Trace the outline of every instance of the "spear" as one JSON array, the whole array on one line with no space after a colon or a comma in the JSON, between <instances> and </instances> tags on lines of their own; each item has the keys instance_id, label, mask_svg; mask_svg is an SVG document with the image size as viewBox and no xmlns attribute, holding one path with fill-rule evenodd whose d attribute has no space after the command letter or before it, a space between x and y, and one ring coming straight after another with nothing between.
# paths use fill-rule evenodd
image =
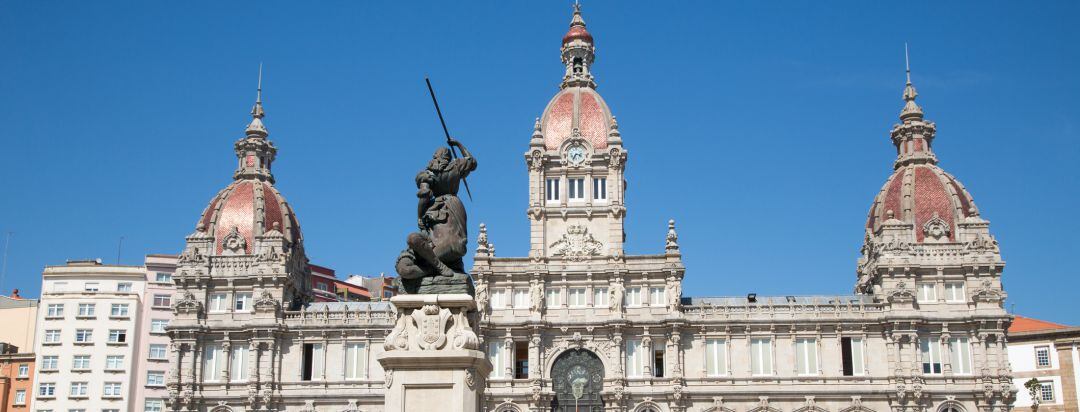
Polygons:
<instances>
[{"instance_id":1,"label":"spear","mask_svg":"<svg viewBox=\"0 0 1080 412\"><path fill-rule=\"evenodd\" d=\"M451 138L446 125L439 105L429 78L425 77L426 84L436 110L445 135L447 139L447 142L450 147L452 158L456 159L457 155L455 147L449 144L451 140ZM463 175L462 180L468 196L470 200L472 200L471 191L467 181Z\"/></svg>"}]
</instances>

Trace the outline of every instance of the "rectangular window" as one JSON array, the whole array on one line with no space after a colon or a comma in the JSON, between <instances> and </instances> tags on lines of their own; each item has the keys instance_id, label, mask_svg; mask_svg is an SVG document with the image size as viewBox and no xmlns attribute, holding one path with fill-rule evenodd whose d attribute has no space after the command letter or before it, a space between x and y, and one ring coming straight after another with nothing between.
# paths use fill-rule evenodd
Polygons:
<instances>
[{"instance_id":1,"label":"rectangular window","mask_svg":"<svg viewBox=\"0 0 1080 412\"><path fill-rule=\"evenodd\" d=\"M167 294L154 294L153 297L152 306L160 308L166 308L171 306L171 296Z\"/></svg>"},{"instance_id":2,"label":"rectangular window","mask_svg":"<svg viewBox=\"0 0 1080 412\"><path fill-rule=\"evenodd\" d=\"M965 302L964 283L962 282L949 282L945 284L945 298L946 302L953 303L961 303Z\"/></svg>"},{"instance_id":3,"label":"rectangular window","mask_svg":"<svg viewBox=\"0 0 1080 412\"><path fill-rule=\"evenodd\" d=\"M39 383L38 390L38 396L43 397L55 397L55 383Z\"/></svg>"},{"instance_id":4,"label":"rectangular window","mask_svg":"<svg viewBox=\"0 0 1080 412\"><path fill-rule=\"evenodd\" d=\"M936 290L934 283L926 282L921 282L917 284L918 294L917 298L918 302L925 303L933 303L937 301Z\"/></svg>"},{"instance_id":5,"label":"rectangular window","mask_svg":"<svg viewBox=\"0 0 1080 412\"><path fill-rule=\"evenodd\" d=\"M220 367L222 349L220 345L214 344L207 344L204 348L202 374L202 378L204 382L217 382L220 378Z\"/></svg>"},{"instance_id":6,"label":"rectangular window","mask_svg":"<svg viewBox=\"0 0 1080 412\"><path fill-rule=\"evenodd\" d=\"M528 342L522 341L515 342L514 359L514 379L528 379L529 368L528 355Z\"/></svg>"},{"instance_id":7,"label":"rectangular window","mask_svg":"<svg viewBox=\"0 0 1080 412\"><path fill-rule=\"evenodd\" d=\"M155 282L160 283L172 283L172 274L170 273L158 272L155 275Z\"/></svg>"},{"instance_id":8,"label":"rectangular window","mask_svg":"<svg viewBox=\"0 0 1080 412\"><path fill-rule=\"evenodd\" d=\"M636 307L641 306L642 302L642 288L638 287L632 287L626 289L626 294L624 300L625 306L630 307Z\"/></svg>"},{"instance_id":9,"label":"rectangular window","mask_svg":"<svg viewBox=\"0 0 1080 412\"><path fill-rule=\"evenodd\" d=\"M252 310L252 304L251 306L253 296L251 292L244 292L240 293L236 293L234 301L235 301L234 310L238 312L247 312Z\"/></svg>"},{"instance_id":10,"label":"rectangular window","mask_svg":"<svg viewBox=\"0 0 1080 412\"><path fill-rule=\"evenodd\" d=\"M569 178L568 181L568 200L582 200L585 198L584 193L584 179L580 178Z\"/></svg>"},{"instance_id":11,"label":"rectangular window","mask_svg":"<svg viewBox=\"0 0 1080 412\"><path fill-rule=\"evenodd\" d=\"M346 352L345 363L345 378L352 380L363 379L367 377L367 349L365 343L348 343L345 348Z\"/></svg>"},{"instance_id":12,"label":"rectangular window","mask_svg":"<svg viewBox=\"0 0 1080 412\"><path fill-rule=\"evenodd\" d=\"M655 306L666 306L665 291L665 287L649 287L650 299L650 305Z\"/></svg>"},{"instance_id":13,"label":"rectangular window","mask_svg":"<svg viewBox=\"0 0 1080 412\"><path fill-rule=\"evenodd\" d=\"M132 290L132 283L124 282L122 282L117 284L117 291L120 292L131 292Z\"/></svg>"},{"instance_id":14,"label":"rectangular window","mask_svg":"<svg viewBox=\"0 0 1080 412\"><path fill-rule=\"evenodd\" d=\"M773 373L772 360L772 343L770 338L756 338L751 340L751 366L753 375L770 375Z\"/></svg>"},{"instance_id":15,"label":"rectangular window","mask_svg":"<svg viewBox=\"0 0 1080 412\"><path fill-rule=\"evenodd\" d=\"M633 339L629 339L626 341L625 364L626 376L631 378L642 377L644 360L643 351L641 347L642 343L640 340Z\"/></svg>"},{"instance_id":16,"label":"rectangular window","mask_svg":"<svg viewBox=\"0 0 1080 412\"><path fill-rule=\"evenodd\" d=\"M796 362L797 374L802 375L816 375L818 371L817 357L817 344L816 339L810 338L798 338L796 341Z\"/></svg>"},{"instance_id":17,"label":"rectangular window","mask_svg":"<svg viewBox=\"0 0 1080 412\"><path fill-rule=\"evenodd\" d=\"M504 362L505 356L503 353L503 341L496 341L494 342L488 342L488 346L487 350L488 359L492 366L492 369L490 373L490 378L503 378L504 376L506 366Z\"/></svg>"},{"instance_id":18,"label":"rectangular window","mask_svg":"<svg viewBox=\"0 0 1080 412\"><path fill-rule=\"evenodd\" d=\"M233 382L246 382L248 377L247 364L248 366L249 349L247 344L234 344L231 348L230 363L230 377Z\"/></svg>"},{"instance_id":19,"label":"rectangular window","mask_svg":"<svg viewBox=\"0 0 1080 412\"><path fill-rule=\"evenodd\" d=\"M95 282L88 282L84 284L84 291L89 292L95 292L99 291L99 283Z\"/></svg>"},{"instance_id":20,"label":"rectangular window","mask_svg":"<svg viewBox=\"0 0 1080 412\"><path fill-rule=\"evenodd\" d=\"M860 376L864 374L863 357L863 342L861 338L857 338L843 337L841 341L843 368L843 376Z\"/></svg>"},{"instance_id":21,"label":"rectangular window","mask_svg":"<svg viewBox=\"0 0 1080 412\"><path fill-rule=\"evenodd\" d=\"M1041 402L1055 402L1055 392L1054 387L1052 381L1041 381L1040 384L1039 396Z\"/></svg>"},{"instance_id":22,"label":"rectangular window","mask_svg":"<svg viewBox=\"0 0 1080 412\"><path fill-rule=\"evenodd\" d=\"M166 319L152 319L150 326L150 333L166 333L166 327L169 321Z\"/></svg>"},{"instance_id":23,"label":"rectangular window","mask_svg":"<svg viewBox=\"0 0 1080 412\"><path fill-rule=\"evenodd\" d=\"M323 379L324 349L322 344L318 343L306 343L303 347L303 359L302 380L306 381L319 380Z\"/></svg>"},{"instance_id":24,"label":"rectangular window","mask_svg":"<svg viewBox=\"0 0 1080 412\"><path fill-rule=\"evenodd\" d=\"M586 288L571 288L568 292L568 305L571 307L586 307Z\"/></svg>"},{"instance_id":25,"label":"rectangular window","mask_svg":"<svg viewBox=\"0 0 1080 412\"><path fill-rule=\"evenodd\" d=\"M88 329L76 329L75 342L78 343L88 343L92 342L92 330Z\"/></svg>"},{"instance_id":26,"label":"rectangular window","mask_svg":"<svg viewBox=\"0 0 1080 412\"><path fill-rule=\"evenodd\" d=\"M1041 346L1035 348L1036 358L1036 363L1037 367L1050 367L1051 363L1050 350L1048 346Z\"/></svg>"},{"instance_id":27,"label":"rectangular window","mask_svg":"<svg viewBox=\"0 0 1080 412\"><path fill-rule=\"evenodd\" d=\"M604 287L597 287L593 289L593 307L608 307L609 301L608 288Z\"/></svg>"},{"instance_id":28,"label":"rectangular window","mask_svg":"<svg viewBox=\"0 0 1080 412\"><path fill-rule=\"evenodd\" d=\"M210 295L209 312L225 312L227 309L226 299L227 295L224 293L214 293Z\"/></svg>"},{"instance_id":29,"label":"rectangular window","mask_svg":"<svg viewBox=\"0 0 1080 412\"><path fill-rule=\"evenodd\" d=\"M558 201L560 197L559 187L560 179L556 178L550 178L546 180L546 200L550 202L551 201Z\"/></svg>"},{"instance_id":30,"label":"rectangular window","mask_svg":"<svg viewBox=\"0 0 1080 412\"><path fill-rule=\"evenodd\" d=\"M652 372L654 377L660 378L664 377L665 367L665 350L663 342L654 342L654 346L652 349Z\"/></svg>"},{"instance_id":31,"label":"rectangular window","mask_svg":"<svg viewBox=\"0 0 1080 412\"><path fill-rule=\"evenodd\" d=\"M128 304L112 304L111 307L110 316L115 317L125 317L129 316L129 311Z\"/></svg>"},{"instance_id":32,"label":"rectangular window","mask_svg":"<svg viewBox=\"0 0 1080 412\"><path fill-rule=\"evenodd\" d=\"M527 289L513 289L513 308L521 309L525 309L529 308L529 298Z\"/></svg>"},{"instance_id":33,"label":"rectangular window","mask_svg":"<svg viewBox=\"0 0 1080 412\"><path fill-rule=\"evenodd\" d=\"M972 364L970 343L968 338L951 338L950 343L951 354L950 359L953 373L960 374L972 374Z\"/></svg>"},{"instance_id":34,"label":"rectangular window","mask_svg":"<svg viewBox=\"0 0 1080 412\"><path fill-rule=\"evenodd\" d=\"M88 394L88 382L72 382L70 385L69 397L86 397Z\"/></svg>"},{"instance_id":35,"label":"rectangular window","mask_svg":"<svg viewBox=\"0 0 1080 412\"><path fill-rule=\"evenodd\" d=\"M506 307L508 303L505 289L500 289L492 291L491 300L491 305L493 309L502 309Z\"/></svg>"},{"instance_id":36,"label":"rectangular window","mask_svg":"<svg viewBox=\"0 0 1080 412\"><path fill-rule=\"evenodd\" d=\"M122 370L124 367L123 363L124 355L108 355L106 359L106 364L105 368L108 370Z\"/></svg>"},{"instance_id":37,"label":"rectangular window","mask_svg":"<svg viewBox=\"0 0 1080 412\"><path fill-rule=\"evenodd\" d=\"M77 317L93 317L95 314L95 309L96 305L92 303L79 303L78 306L78 310Z\"/></svg>"},{"instance_id":38,"label":"rectangular window","mask_svg":"<svg viewBox=\"0 0 1080 412\"><path fill-rule=\"evenodd\" d=\"M60 343L60 338L61 330L46 330L44 334L44 339L43 343Z\"/></svg>"},{"instance_id":39,"label":"rectangular window","mask_svg":"<svg viewBox=\"0 0 1080 412\"><path fill-rule=\"evenodd\" d=\"M41 366L40 369L44 371L53 371L58 369L58 356L42 356Z\"/></svg>"},{"instance_id":40,"label":"rectangular window","mask_svg":"<svg viewBox=\"0 0 1080 412\"><path fill-rule=\"evenodd\" d=\"M921 338L919 340L922 363L923 374L938 374L942 373L941 353L940 342L938 338Z\"/></svg>"},{"instance_id":41,"label":"rectangular window","mask_svg":"<svg viewBox=\"0 0 1080 412\"><path fill-rule=\"evenodd\" d=\"M606 182L606 178L593 178L593 196L594 200L607 200Z\"/></svg>"},{"instance_id":42,"label":"rectangular window","mask_svg":"<svg viewBox=\"0 0 1080 412\"><path fill-rule=\"evenodd\" d=\"M18 367L18 373L17 377L20 378L27 378L29 375L29 365L27 364L20 364Z\"/></svg>"},{"instance_id":43,"label":"rectangular window","mask_svg":"<svg viewBox=\"0 0 1080 412\"><path fill-rule=\"evenodd\" d=\"M14 400L14 404L17 405L25 405L26 403L26 390L17 390L15 394Z\"/></svg>"},{"instance_id":44,"label":"rectangular window","mask_svg":"<svg viewBox=\"0 0 1080 412\"><path fill-rule=\"evenodd\" d=\"M73 358L72 369L79 370L85 370L90 368L90 355L75 355Z\"/></svg>"},{"instance_id":45,"label":"rectangular window","mask_svg":"<svg viewBox=\"0 0 1080 412\"><path fill-rule=\"evenodd\" d=\"M727 345L725 340L721 339L706 339L706 351L705 358L707 376L722 376L727 374L727 364L726 360L727 354Z\"/></svg>"},{"instance_id":46,"label":"rectangular window","mask_svg":"<svg viewBox=\"0 0 1080 412\"><path fill-rule=\"evenodd\" d=\"M147 377L146 386L155 387L161 387L165 386L165 373L162 371L147 371Z\"/></svg>"},{"instance_id":47,"label":"rectangular window","mask_svg":"<svg viewBox=\"0 0 1080 412\"><path fill-rule=\"evenodd\" d=\"M553 288L547 289L546 296L546 306L550 308L556 308L562 306L561 290Z\"/></svg>"},{"instance_id":48,"label":"rectangular window","mask_svg":"<svg viewBox=\"0 0 1080 412\"><path fill-rule=\"evenodd\" d=\"M121 396L121 383L117 382L105 382L104 385L103 396L108 397L117 397Z\"/></svg>"},{"instance_id":49,"label":"rectangular window","mask_svg":"<svg viewBox=\"0 0 1080 412\"><path fill-rule=\"evenodd\" d=\"M64 315L64 304L47 304L47 309L46 318L62 318Z\"/></svg>"},{"instance_id":50,"label":"rectangular window","mask_svg":"<svg viewBox=\"0 0 1080 412\"><path fill-rule=\"evenodd\" d=\"M165 344L149 344L149 359L161 360L167 359L167 349Z\"/></svg>"},{"instance_id":51,"label":"rectangular window","mask_svg":"<svg viewBox=\"0 0 1080 412\"><path fill-rule=\"evenodd\" d=\"M144 404L144 412L163 412L164 406L164 400L160 399L147 399Z\"/></svg>"},{"instance_id":52,"label":"rectangular window","mask_svg":"<svg viewBox=\"0 0 1080 412\"><path fill-rule=\"evenodd\" d=\"M126 343L126 330L110 330L109 334L108 343Z\"/></svg>"}]
</instances>

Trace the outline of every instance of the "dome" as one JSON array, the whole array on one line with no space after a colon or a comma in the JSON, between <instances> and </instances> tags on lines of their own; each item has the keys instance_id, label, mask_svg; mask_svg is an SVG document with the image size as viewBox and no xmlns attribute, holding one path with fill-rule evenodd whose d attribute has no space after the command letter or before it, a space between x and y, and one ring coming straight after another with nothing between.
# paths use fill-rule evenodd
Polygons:
<instances>
[{"instance_id":1,"label":"dome","mask_svg":"<svg viewBox=\"0 0 1080 412\"><path fill-rule=\"evenodd\" d=\"M563 37L562 42L564 45L569 43L575 40L580 40L589 43L593 43L593 37L587 30L584 26L572 26L568 31Z\"/></svg>"},{"instance_id":2,"label":"dome","mask_svg":"<svg viewBox=\"0 0 1080 412\"><path fill-rule=\"evenodd\" d=\"M214 255L221 255L227 247L225 240L234 231L244 240L238 244L243 250L235 250L235 254L252 254L255 238L275 230L280 231L291 244L303 238L293 210L274 186L267 182L252 179L236 180L217 194L210 202L200 218L198 225L199 230L214 239Z\"/></svg>"},{"instance_id":3,"label":"dome","mask_svg":"<svg viewBox=\"0 0 1080 412\"><path fill-rule=\"evenodd\" d=\"M592 87L570 86L559 91L546 107L541 118L541 130L543 134L545 148L549 150L557 150L564 141L571 137L576 129L582 138L590 143L594 149L600 150L607 147L608 134L611 129L613 118L607 105L597 92Z\"/></svg>"},{"instance_id":4,"label":"dome","mask_svg":"<svg viewBox=\"0 0 1080 412\"><path fill-rule=\"evenodd\" d=\"M929 164L917 164L898 168L890 177L874 200L869 212L867 228L875 233L882 224L891 218L914 225L916 236L916 242L923 242L926 238L929 226L938 223L943 224L949 241L956 241L956 225L968 217L977 216L978 212L971 196L961 183L954 177L935 165Z\"/></svg>"}]
</instances>

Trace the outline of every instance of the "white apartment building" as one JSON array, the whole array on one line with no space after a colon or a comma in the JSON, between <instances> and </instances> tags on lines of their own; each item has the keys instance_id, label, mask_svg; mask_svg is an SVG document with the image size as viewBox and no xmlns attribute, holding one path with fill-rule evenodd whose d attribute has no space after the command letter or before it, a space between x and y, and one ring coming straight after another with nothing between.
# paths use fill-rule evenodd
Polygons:
<instances>
[{"instance_id":1,"label":"white apartment building","mask_svg":"<svg viewBox=\"0 0 1080 412\"><path fill-rule=\"evenodd\" d=\"M1009 330L1008 357L1012 366L1014 387L1018 390L1016 401L1013 406L1018 410L1027 410L1038 400L1038 412L1078 411L1080 395L1080 376L1077 372L1076 365L1080 364L1080 328L1062 325L1017 315ZM1039 384L1034 391L1034 398L1025 384L1032 379L1037 380Z\"/></svg>"},{"instance_id":2,"label":"white apartment building","mask_svg":"<svg viewBox=\"0 0 1080 412\"><path fill-rule=\"evenodd\" d=\"M142 266L103 265L98 261L70 261L64 266L47 266L43 273L42 292L37 322L37 378L34 386L31 410L38 412L110 412L133 411L132 399L141 388L134 388L131 377L134 369L143 296L146 286L146 272Z\"/></svg>"}]
</instances>

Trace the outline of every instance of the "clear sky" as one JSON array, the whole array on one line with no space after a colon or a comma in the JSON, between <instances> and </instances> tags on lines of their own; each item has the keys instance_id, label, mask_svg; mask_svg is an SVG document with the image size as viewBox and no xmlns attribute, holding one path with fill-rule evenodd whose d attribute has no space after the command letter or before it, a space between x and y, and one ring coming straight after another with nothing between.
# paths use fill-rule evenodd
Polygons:
<instances>
[{"instance_id":1,"label":"clear sky","mask_svg":"<svg viewBox=\"0 0 1080 412\"><path fill-rule=\"evenodd\" d=\"M387 274L415 221L415 175L443 139L422 79L432 76L452 133L478 156L480 168L470 179L475 201L467 203L472 228L484 221L501 257L527 254L525 152L535 119L556 91L563 70L557 51L570 19L569 1L377 2L6 2L0 5L0 233L13 232L3 290L38 296L42 266L82 257L116 262L118 239L124 237L120 263L140 264L145 253L178 253L210 198L230 181L235 164L232 142L242 136L254 98L258 64L264 62L265 121L280 152L274 168L279 187L298 212L311 261L345 273ZM903 42L910 42L913 76L926 117L939 125L935 148L941 166L965 183L1002 246L1008 302L1020 314L1080 325L1075 299L1080 286L1077 158L1080 154L1079 2L647 2L586 0L582 10L599 49L594 72L630 151L627 234L629 254L661 252L668 218L676 219L688 271L684 291L689 296L851 293L868 206L890 173L895 154L887 135L902 106Z\"/></svg>"}]
</instances>

